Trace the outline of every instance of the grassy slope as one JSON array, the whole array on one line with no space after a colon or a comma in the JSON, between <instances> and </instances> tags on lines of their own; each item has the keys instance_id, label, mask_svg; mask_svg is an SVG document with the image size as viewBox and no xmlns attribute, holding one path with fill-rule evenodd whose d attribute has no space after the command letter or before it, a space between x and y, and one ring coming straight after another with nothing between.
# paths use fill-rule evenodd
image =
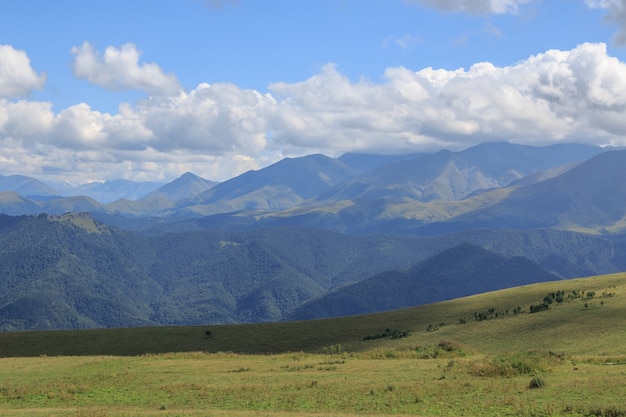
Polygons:
<instances>
[{"instance_id":1,"label":"grassy slope","mask_svg":"<svg viewBox=\"0 0 626 417\"><path fill-rule=\"evenodd\" d=\"M381 346L435 344L442 339L451 339L480 352L526 351L538 348L574 354L614 355L621 354L626 343L626 273L538 284L484 294L421 307L376 314L325 320L244 325L166 327L0 333L0 357L52 355L135 355L150 353L202 351L261 354L294 351L318 352L329 346L341 344L344 350L361 351ZM559 290L595 291L596 297L586 302L580 299L553 306L550 310L532 314L528 313L530 305L539 304L546 294ZM474 314L492 308L497 312L511 311L519 305L525 313L515 316L509 312L504 318L477 322L472 319ZM412 331L410 337L392 341L388 338L364 342L363 337L381 333L387 328ZM467 324L459 324L461 318L467 319ZM206 330L211 330L211 337L205 337ZM602 297L602 293L611 293L612 297ZM438 330L426 331L429 326Z\"/></svg>"},{"instance_id":2,"label":"grassy slope","mask_svg":"<svg viewBox=\"0 0 626 417\"><path fill-rule=\"evenodd\" d=\"M422 307L366 316L318 321L240 326L214 326L212 338L203 339L205 327L191 327L12 333L0 333L0 352L3 356L53 354L94 356L45 356L0 358L0 416L80 416L84 417L159 416L232 416L293 417L378 415L421 416L622 416L626 414L623 404L626 382L625 365L607 366L606 362L626 363L625 345L626 273L592 278L531 285ZM576 299L535 314L506 315L505 318L459 324L459 319L493 307L496 312L539 303L548 292L573 290L596 291L592 300ZM362 337L388 328L412 329L410 337L362 341ZM198 350L266 353L289 350L294 353L255 355L192 352L125 356L145 352ZM529 380L539 378L546 384L540 389L529 389ZM451 352L439 346L442 340L450 340ZM298 350L321 351L317 353L303 353Z\"/></svg>"}]
</instances>

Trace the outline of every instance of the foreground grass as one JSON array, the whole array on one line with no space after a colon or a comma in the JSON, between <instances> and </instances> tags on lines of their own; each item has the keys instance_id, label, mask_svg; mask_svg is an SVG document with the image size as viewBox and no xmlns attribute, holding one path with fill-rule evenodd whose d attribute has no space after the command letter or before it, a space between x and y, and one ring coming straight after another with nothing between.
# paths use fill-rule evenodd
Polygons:
<instances>
[{"instance_id":1,"label":"foreground grass","mask_svg":"<svg viewBox=\"0 0 626 417\"><path fill-rule=\"evenodd\" d=\"M433 416L626 416L626 273L607 276L526 286L417 308L366 316L296 323L278 323L244 326L211 326L211 337L206 337L206 327L119 329L69 332L29 332L0 334L0 401L0 415L5 416L322 416L392 415ZM546 294L563 290L584 295L551 305L548 310L530 314L529 307L541 302ZM402 330L402 338L389 338L387 329ZM478 315L491 311L487 320L475 320Z\"/></svg>"},{"instance_id":2,"label":"foreground grass","mask_svg":"<svg viewBox=\"0 0 626 417\"><path fill-rule=\"evenodd\" d=\"M453 352L434 346L402 350L379 350L367 353L322 355L299 353L263 356L251 355L191 353L155 355L136 357L53 357L0 359L0 415L59 416L198 416L202 415L265 416L306 416L395 415L568 416L609 415L605 412L626 412L623 406L626 383L625 365L604 365L606 357L566 357L543 352L496 356L466 353L458 344ZM542 388L529 388L529 382L536 376L546 383Z\"/></svg>"}]
</instances>

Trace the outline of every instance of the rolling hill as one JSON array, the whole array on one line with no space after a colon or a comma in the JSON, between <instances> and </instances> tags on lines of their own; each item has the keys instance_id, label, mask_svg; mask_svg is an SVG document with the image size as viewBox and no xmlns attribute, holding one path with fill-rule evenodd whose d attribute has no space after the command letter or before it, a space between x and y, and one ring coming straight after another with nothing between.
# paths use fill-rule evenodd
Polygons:
<instances>
[{"instance_id":1,"label":"rolling hill","mask_svg":"<svg viewBox=\"0 0 626 417\"><path fill-rule=\"evenodd\" d=\"M438 303L374 314L329 319L249 324L144 327L137 328L23 332L0 332L0 357L103 355L142 355L148 353L183 352L228 352L252 354L265 354L287 352L323 352L330 346L341 345L346 352L375 351L382 348L397 354L403 350L415 352L417 346L435 346L442 341L452 341L457 347L498 355L541 350L585 357L595 355L623 357L623 346L626 339L626 325L623 313L625 307L626 273L571 280L541 283L480 294ZM547 295L561 291L570 295L575 291L580 295L535 314L530 313L530 306L540 304ZM367 340L367 336L379 334L389 328L409 330L408 338L393 339L389 336ZM488 313L491 309L494 313L485 319L475 319L478 313ZM213 333L209 339L205 335L207 328ZM519 306L519 312L511 312Z\"/></svg>"},{"instance_id":2,"label":"rolling hill","mask_svg":"<svg viewBox=\"0 0 626 417\"><path fill-rule=\"evenodd\" d=\"M388 237L357 238L330 232L299 229L276 229L247 233L208 231L177 233L147 237L102 224L86 214L68 214L61 216L0 216L0 275L5 277L0 285L0 321L3 330L18 329L45 329L205 323L225 323L279 320L286 311L339 285L365 278L369 274L408 264L424 254L412 249L422 243Z\"/></svg>"},{"instance_id":3,"label":"rolling hill","mask_svg":"<svg viewBox=\"0 0 626 417\"><path fill-rule=\"evenodd\" d=\"M434 256L406 270L387 271L351 285L344 287L306 303L287 316L291 320L303 320L365 314L399 309L472 295L479 293L534 283L558 280L557 276L546 271L538 264L524 257L507 257L499 255L472 244L464 243Z\"/></svg>"},{"instance_id":4,"label":"rolling hill","mask_svg":"<svg viewBox=\"0 0 626 417\"><path fill-rule=\"evenodd\" d=\"M467 242L487 249L472 249L487 254L494 266L503 259L515 259L519 262L503 262L512 270L502 275L516 277L519 270L531 270L530 265L540 265L528 279L542 280L547 272L565 278L625 270L626 257L625 242L576 233L551 230L532 231L494 230L471 231L429 238L386 234L354 236L328 231L297 227L281 227L249 231L197 230L145 235L127 231L98 222L88 213L76 213L57 216L0 216L0 296L0 325L2 330L49 329L234 323L282 320L306 302L387 271L406 270L421 265L438 265L444 271L460 270L433 293L452 294L470 278L475 282L471 293L494 288L492 283L461 272L477 255L465 246L449 251L444 251ZM443 263L437 256L443 252L449 256ZM434 299L417 298L409 302L427 302ZM521 281L504 281L497 285L512 285ZM404 276L397 272L388 272L387 276Z\"/></svg>"},{"instance_id":5,"label":"rolling hill","mask_svg":"<svg viewBox=\"0 0 626 417\"><path fill-rule=\"evenodd\" d=\"M615 275L529 285L391 312L334 319L240 325L155 327L0 333L0 376L4 382L1 413L6 415L63 416L68 414L124 416L191 415L246 415L396 415L447 416L467 415L504 416L623 416L623 399L626 328L624 321L626 274ZM533 306L549 301L548 307L532 314Z\"/></svg>"}]
</instances>

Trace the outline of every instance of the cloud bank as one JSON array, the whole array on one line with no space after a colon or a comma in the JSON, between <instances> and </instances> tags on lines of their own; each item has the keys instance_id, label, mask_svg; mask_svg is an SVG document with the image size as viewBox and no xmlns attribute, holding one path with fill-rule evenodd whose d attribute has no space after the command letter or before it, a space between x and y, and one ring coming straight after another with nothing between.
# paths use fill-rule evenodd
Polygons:
<instances>
[{"instance_id":1,"label":"cloud bank","mask_svg":"<svg viewBox=\"0 0 626 417\"><path fill-rule=\"evenodd\" d=\"M607 54L606 44L584 43L571 50L549 50L507 67L485 62L454 70L427 68L416 70L403 67L387 67L382 83L349 79L330 63L317 74L298 83L272 83L265 93L225 83L201 84L189 91L182 91L174 75L165 75L156 64L141 64L135 46L109 47L101 57L89 43L73 50L76 74L106 88L136 88L154 94L136 103L121 105L117 114L97 112L85 102L53 113L51 103L16 99L41 86L46 78L30 68L27 55L8 46L0 47L0 58L20 69L0 71L0 86L18 85L12 88L0 87L0 145L3 150L0 160L1 173L19 173L40 178L56 176L77 181L120 178L169 180L189 170L208 179L223 180L247 170L261 167L285 157L318 152L336 156L344 152L377 152L392 153L463 148L486 141L507 141L540 145L568 141L626 146L626 64Z\"/></svg>"}]
</instances>

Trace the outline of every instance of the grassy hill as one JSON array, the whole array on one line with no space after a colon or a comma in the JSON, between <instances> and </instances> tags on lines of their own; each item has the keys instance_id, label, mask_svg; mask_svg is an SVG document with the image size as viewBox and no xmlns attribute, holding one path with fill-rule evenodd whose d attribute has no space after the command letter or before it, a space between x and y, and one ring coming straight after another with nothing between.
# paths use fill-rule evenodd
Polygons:
<instances>
[{"instance_id":1,"label":"grassy hill","mask_svg":"<svg viewBox=\"0 0 626 417\"><path fill-rule=\"evenodd\" d=\"M330 347L340 345L344 351L364 351L381 348L412 349L416 346L435 345L442 340L451 340L471 350L487 353L526 351L537 349L583 355L624 355L626 340L626 273L544 283L519 287L428 305L382 313L333 319L241 325L157 327L58 331L14 332L0 333L0 357L52 355L138 355L148 353L183 352L228 352L252 354L264 354L294 351L321 352ZM560 303L554 301L547 310L531 313L531 306L541 305L546 295L564 291L564 301ZM409 333L406 337L394 339L391 334L395 330Z\"/></svg>"},{"instance_id":2,"label":"grassy hill","mask_svg":"<svg viewBox=\"0 0 626 417\"><path fill-rule=\"evenodd\" d=\"M327 320L234 326L186 327L0 333L0 391L0 416L58 417L63 416L169 416L301 417L378 415L417 416L617 417L626 415L624 408L626 321L626 273L531 285L420 307L379 314ZM547 309L537 308L549 297L553 301Z\"/></svg>"}]
</instances>

